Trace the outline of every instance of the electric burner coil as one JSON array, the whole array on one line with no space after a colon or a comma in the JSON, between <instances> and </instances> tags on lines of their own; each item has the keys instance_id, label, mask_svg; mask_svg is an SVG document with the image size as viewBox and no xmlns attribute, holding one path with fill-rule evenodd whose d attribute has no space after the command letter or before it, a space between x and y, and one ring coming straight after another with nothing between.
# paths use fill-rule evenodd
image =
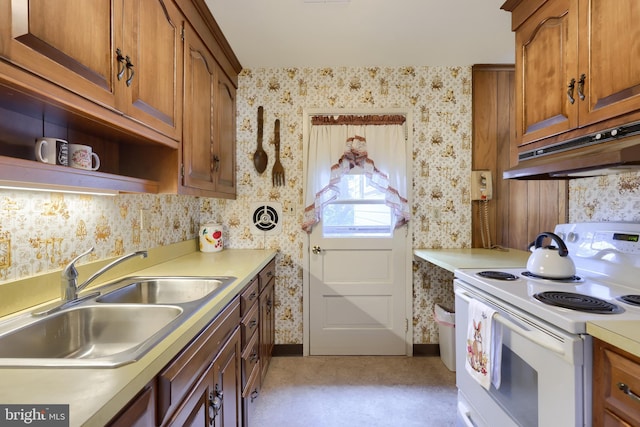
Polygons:
<instances>
[{"instance_id":1,"label":"electric burner coil","mask_svg":"<svg viewBox=\"0 0 640 427\"><path fill-rule=\"evenodd\" d=\"M617 305L596 297L569 292L551 291L538 293L533 295L537 300L549 305L560 307L573 310L598 314L618 314L624 312L624 309Z\"/></svg>"}]
</instances>

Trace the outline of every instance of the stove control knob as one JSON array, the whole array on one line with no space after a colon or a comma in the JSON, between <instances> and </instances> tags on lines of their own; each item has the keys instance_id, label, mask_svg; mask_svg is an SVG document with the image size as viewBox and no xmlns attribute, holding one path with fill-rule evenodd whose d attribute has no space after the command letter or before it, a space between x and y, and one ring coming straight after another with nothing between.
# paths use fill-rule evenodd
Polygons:
<instances>
[{"instance_id":1,"label":"stove control knob","mask_svg":"<svg viewBox=\"0 0 640 427\"><path fill-rule=\"evenodd\" d=\"M567 241L573 243L577 242L579 238L579 236L578 234L573 232L569 232L567 237Z\"/></svg>"}]
</instances>

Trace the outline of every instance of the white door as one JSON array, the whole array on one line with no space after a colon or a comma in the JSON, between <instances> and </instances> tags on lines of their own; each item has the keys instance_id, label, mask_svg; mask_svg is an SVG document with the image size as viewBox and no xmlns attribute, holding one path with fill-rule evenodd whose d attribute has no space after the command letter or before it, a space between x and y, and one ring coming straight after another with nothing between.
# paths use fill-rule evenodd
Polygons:
<instances>
[{"instance_id":1,"label":"white door","mask_svg":"<svg viewBox=\"0 0 640 427\"><path fill-rule=\"evenodd\" d=\"M407 318L405 312L406 303L407 245L407 225L393 231L391 209L370 192L376 190L366 185L366 177L357 173L343 176L341 186L345 187L341 193L360 193L365 199L345 197L327 206L323 213L323 220L314 227L309 237L310 256L309 303L309 355L405 355L406 351Z\"/></svg>"}]
</instances>

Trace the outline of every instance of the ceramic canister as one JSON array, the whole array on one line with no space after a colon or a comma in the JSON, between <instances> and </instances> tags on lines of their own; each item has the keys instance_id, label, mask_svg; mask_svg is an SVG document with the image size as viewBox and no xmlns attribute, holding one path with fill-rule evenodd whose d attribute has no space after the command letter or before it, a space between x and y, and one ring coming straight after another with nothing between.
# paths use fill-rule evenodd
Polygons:
<instances>
[{"instance_id":1,"label":"ceramic canister","mask_svg":"<svg viewBox=\"0 0 640 427\"><path fill-rule=\"evenodd\" d=\"M218 224L212 223L206 223L200 227L199 236L199 245L200 251L205 252L217 252L223 250L223 239L222 226Z\"/></svg>"}]
</instances>

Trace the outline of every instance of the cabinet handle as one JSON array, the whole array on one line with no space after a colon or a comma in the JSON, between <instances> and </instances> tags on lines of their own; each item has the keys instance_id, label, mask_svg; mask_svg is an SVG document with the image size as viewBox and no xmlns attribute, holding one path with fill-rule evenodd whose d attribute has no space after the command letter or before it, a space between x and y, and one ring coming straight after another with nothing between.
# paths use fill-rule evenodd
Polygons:
<instances>
[{"instance_id":1,"label":"cabinet handle","mask_svg":"<svg viewBox=\"0 0 640 427\"><path fill-rule=\"evenodd\" d=\"M210 392L209 397L209 405L210 425L215 425L215 418L219 413L222 407L223 399L223 392L220 388L219 384L216 384L213 391Z\"/></svg>"},{"instance_id":2,"label":"cabinet handle","mask_svg":"<svg viewBox=\"0 0 640 427\"><path fill-rule=\"evenodd\" d=\"M272 300L269 298L266 303L267 310L267 314L269 314L271 312L272 306Z\"/></svg>"},{"instance_id":3,"label":"cabinet handle","mask_svg":"<svg viewBox=\"0 0 640 427\"><path fill-rule=\"evenodd\" d=\"M214 171L217 172L219 170L220 158L216 155L215 154L213 158L214 162Z\"/></svg>"},{"instance_id":4,"label":"cabinet handle","mask_svg":"<svg viewBox=\"0 0 640 427\"><path fill-rule=\"evenodd\" d=\"M584 91L584 87L586 78L586 75L582 73L578 82L578 95L581 101L585 99Z\"/></svg>"},{"instance_id":5,"label":"cabinet handle","mask_svg":"<svg viewBox=\"0 0 640 427\"><path fill-rule=\"evenodd\" d=\"M632 391L629 387L629 386L624 383L618 381L617 385L618 389L634 400L640 402L640 396Z\"/></svg>"},{"instance_id":6,"label":"cabinet handle","mask_svg":"<svg viewBox=\"0 0 640 427\"><path fill-rule=\"evenodd\" d=\"M135 74L134 69L133 71L134 66L131 62L130 58L127 54L126 58L126 65L128 76L126 83L127 86L130 86L132 81Z\"/></svg>"},{"instance_id":7,"label":"cabinet handle","mask_svg":"<svg viewBox=\"0 0 640 427\"><path fill-rule=\"evenodd\" d=\"M572 78L568 86L567 95L570 103L573 104L574 104L575 100L573 96L573 94L575 87L575 82L576 82L574 78Z\"/></svg>"},{"instance_id":8,"label":"cabinet handle","mask_svg":"<svg viewBox=\"0 0 640 427\"><path fill-rule=\"evenodd\" d=\"M258 397L259 393L257 389L254 389L251 393L250 397L251 399L251 403Z\"/></svg>"},{"instance_id":9,"label":"cabinet handle","mask_svg":"<svg viewBox=\"0 0 640 427\"><path fill-rule=\"evenodd\" d=\"M255 292L253 292L249 295L248 300L250 301L254 300L257 296L257 293Z\"/></svg>"},{"instance_id":10,"label":"cabinet handle","mask_svg":"<svg viewBox=\"0 0 640 427\"><path fill-rule=\"evenodd\" d=\"M122 52L119 47L116 50L117 57L116 58L119 63L120 63L120 67L117 74L117 78L120 82L124 74L125 70L125 65L126 61L124 55L123 57Z\"/></svg>"},{"instance_id":11,"label":"cabinet handle","mask_svg":"<svg viewBox=\"0 0 640 427\"><path fill-rule=\"evenodd\" d=\"M259 357L257 353L256 352L252 353L249 357L249 359L251 362L255 362L257 361Z\"/></svg>"},{"instance_id":12,"label":"cabinet handle","mask_svg":"<svg viewBox=\"0 0 640 427\"><path fill-rule=\"evenodd\" d=\"M256 327L257 323L257 321L255 319L250 322L249 323L249 329L252 329Z\"/></svg>"}]
</instances>

